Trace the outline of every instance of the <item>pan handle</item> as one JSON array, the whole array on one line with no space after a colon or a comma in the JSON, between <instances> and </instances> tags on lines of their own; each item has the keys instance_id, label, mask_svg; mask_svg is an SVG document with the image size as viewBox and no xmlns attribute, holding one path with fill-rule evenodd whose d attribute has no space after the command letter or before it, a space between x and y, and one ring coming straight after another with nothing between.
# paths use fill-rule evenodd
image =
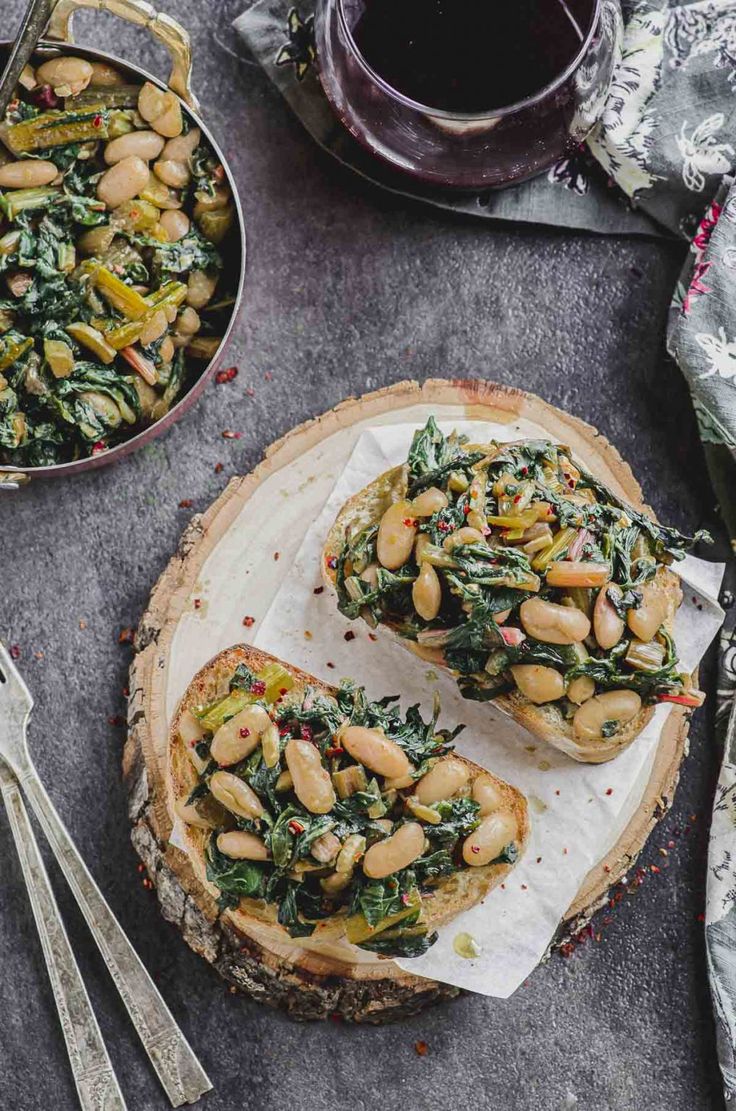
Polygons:
<instances>
[{"instance_id":1,"label":"pan handle","mask_svg":"<svg viewBox=\"0 0 736 1111\"><path fill-rule=\"evenodd\" d=\"M136 25L144 27L163 42L171 57L172 67L168 82L169 88L196 112L200 109L191 87L192 58L190 37L184 27L168 15L158 12L144 0L58 0L52 12L46 37L68 43L73 43L72 25L74 14L81 9L90 9L108 12Z\"/></svg>"}]
</instances>

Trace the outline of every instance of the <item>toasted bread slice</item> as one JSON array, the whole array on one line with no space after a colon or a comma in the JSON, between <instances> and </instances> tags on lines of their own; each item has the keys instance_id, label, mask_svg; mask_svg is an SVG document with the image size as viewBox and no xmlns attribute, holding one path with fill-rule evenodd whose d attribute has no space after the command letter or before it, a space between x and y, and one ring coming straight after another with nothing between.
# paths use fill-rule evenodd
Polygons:
<instances>
[{"instance_id":1,"label":"toasted bread slice","mask_svg":"<svg viewBox=\"0 0 736 1111\"><path fill-rule=\"evenodd\" d=\"M193 765L190 747L182 736L182 719L188 712L227 696L230 679L238 665L243 664L257 672L266 665L282 662L252 646L238 645L220 652L194 676L178 707L170 728L169 765L170 812L176 813L198 782L198 773ZM348 963L366 959L366 952L345 941L345 909L319 922L312 937L293 939L277 921L278 907L262 899L242 898L238 906L225 911L235 929L252 930L253 926L266 927L280 944L319 951L320 944L327 942L332 953ZM434 883L431 898L422 899L423 919L431 931L479 902L511 871L513 863L493 863L475 867L466 866ZM449 758L462 761L470 773L465 794L480 775L491 781L498 799L497 811L513 815L517 833L515 840L518 861L527 844L531 832L526 799L518 790L478 765L453 752ZM209 830L182 824L175 842L182 846L182 838L195 873L203 887L216 899L219 893L217 887L208 881L205 851L211 834ZM336 693L334 688L287 664L283 664L296 684L283 701L300 700L308 686L329 698Z\"/></svg>"},{"instance_id":2,"label":"toasted bread slice","mask_svg":"<svg viewBox=\"0 0 736 1111\"><path fill-rule=\"evenodd\" d=\"M609 761L629 746L649 722L654 712L653 705L643 705L638 714L609 738L586 744L574 735L571 721L567 720L555 703L537 705L529 701L518 689L494 695L492 702L533 734L581 762L598 763ZM334 589L336 585L336 562L348 535L379 523L386 509L393 503L406 497L407 487L407 466L401 465L386 471L344 504L329 532L323 549L322 572L325 582ZM661 564L656 572L656 581L668 600L664 627L672 635L676 611L683 600L679 578ZM460 674L444 663L441 649L425 648L399 635L395 624L386 619L380 626L404 647L422 659L429 660L456 678ZM468 445L463 449L468 452L487 450L487 445Z\"/></svg>"}]
</instances>

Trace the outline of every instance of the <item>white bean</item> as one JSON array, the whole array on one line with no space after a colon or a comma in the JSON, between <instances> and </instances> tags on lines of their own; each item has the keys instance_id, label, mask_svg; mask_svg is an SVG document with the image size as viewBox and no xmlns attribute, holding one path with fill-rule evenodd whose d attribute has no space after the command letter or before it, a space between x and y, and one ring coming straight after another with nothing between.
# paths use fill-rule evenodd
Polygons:
<instances>
[{"instance_id":1,"label":"white bean","mask_svg":"<svg viewBox=\"0 0 736 1111\"><path fill-rule=\"evenodd\" d=\"M186 300L188 305L198 310L205 307L211 299L217 286L217 276L208 274L204 271L195 270L190 273L187 283L188 290Z\"/></svg>"},{"instance_id":2,"label":"white bean","mask_svg":"<svg viewBox=\"0 0 736 1111\"><path fill-rule=\"evenodd\" d=\"M187 166L182 162L174 160L167 160L161 159L154 163L153 170L157 177L167 185L173 188L180 189L184 188L189 183L191 176Z\"/></svg>"},{"instance_id":3,"label":"white bean","mask_svg":"<svg viewBox=\"0 0 736 1111\"><path fill-rule=\"evenodd\" d=\"M443 548L448 551L452 551L456 546L480 543L485 543L485 538L482 532L478 529L467 526L463 526L446 537L443 543Z\"/></svg>"},{"instance_id":4,"label":"white bean","mask_svg":"<svg viewBox=\"0 0 736 1111\"><path fill-rule=\"evenodd\" d=\"M201 129L194 127L189 132L168 140L163 150L162 159L187 163L201 142Z\"/></svg>"},{"instance_id":5,"label":"white bean","mask_svg":"<svg viewBox=\"0 0 736 1111\"><path fill-rule=\"evenodd\" d=\"M607 588L603 587L598 593L593 612L593 628L596 640L599 646L606 651L614 647L620 640L624 631L624 621L620 618L608 596L609 592L621 598L621 588L614 584Z\"/></svg>"},{"instance_id":6,"label":"white bean","mask_svg":"<svg viewBox=\"0 0 736 1111\"><path fill-rule=\"evenodd\" d=\"M389 570L397 570L408 560L411 554L417 530L416 520L412 515L412 506L408 500L400 500L390 505L383 515L379 527L377 542L377 557L382 566Z\"/></svg>"},{"instance_id":7,"label":"white bean","mask_svg":"<svg viewBox=\"0 0 736 1111\"><path fill-rule=\"evenodd\" d=\"M412 598L415 610L425 621L432 621L437 615L441 607L442 599L441 583L434 566L427 562L422 562L419 573L412 586Z\"/></svg>"},{"instance_id":8,"label":"white bean","mask_svg":"<svg viewBox=\"0 0 736 1111\"><path fill-rule=\"evenodd\" d=\"M212 776L209 783L211 793L217 801L229 811L237 816L249 819L255 819L263 816L264 809L257 795L247 783L235 775L225 771L217 771Z\"/></svg>"},{"instance_id":9,"label":"white bean","mask_svg":"<svg viewBox=\"0 0 736 1111\"><path fill-rule=\"evenodd\" d=\"M399 827L396 833L373 845L367 851L363 859L363 871L369 878L376 879L383 878L407 867L423 853L425 838L423 828L419 823L409 822Z\"/></svg>"},{"instance_id":10,"label":"white bean","mask_svg":"<svg viewBox=\"0 0 736 1111\"><path fill-rule=\"evenodd\" d=\"M164 139L154 131L148 130L132 131L106 143L104 155L105 162L109 165L113 165L125 158L135 156L145 161L158 157L164 147Z\"/></svg>"},{"instance_id":11,"label":"white bean","mask_svg":"<svg viewBox=\"0 0 736 1111\"><path fill-rule=\"evenodd\" d=\"M148 164L134 155L123 159L104 173L97 186L97 195L109 208L113 209L136 196L145 187L149 177Z\"/></svg>"},{"instance_id":12,"label":"white bean","mask_svg":"<svg viewBox=\"0 0 736 1111\"><path fill-rule=\"evenodd\" d=\"M84 59L70 56L60 56L44 62L36 71L36 76L39 83L52 86L59 96L75 96L82 92L89 84L93 74L92 65Z\"/></svg>"},{"instance_id":13,"label":"white bean","mask_svg":"<svg viewBox=\"0 0 736 1111\"><path fill-rule=\"evenodd\" d=\"M328 771L322 764L319 750L310 742L300 739L292 738L287 744L285 750L286 763L293 779L294 791L300 801L310 813L324 814L329 812L335 804L336 798L333 786Z\"/></svg>"},{"instance_id":14,"label":"white bean","mask_svg":"<svg viewBox=\"0 0 736 1111\"><path fill-rule=\"evenodd\" d=\"M495 781L489 775L480 775L473 781L472 792L472 798L479 804L481 817L485 817L499 809L503 800L503 795Z\"/></svg>"},{"instance_id":15,"label":"white bean","mask_svg":"<svg viewBox=\"0 0 736 1111\"><path fill-rule=\"evenodd\" d=\"M430 517L448 505L448 497L442 490L436 487L429 487L412 500L412 511L415 516L422 517Z\"/></svg>"},{"instance_id":16,"label":"white bean","mask_svg":"<svg viewBox=\"0 0 736 1111\"><path fill-rule=\"evenodd\" d=\"M562 697L565 692L564 680L562 674L552 667L532 664L530 665L515 665L510 668L517 686L523 695L533 703L539 705L557 700Z\"/></svg>"},{"instance_id":17,"label":"white bean","mask_svg":"<svg viewBox=\"0 0 736 1111\"><path fill-rule=\"evenodd\" d=\"M221 853L233 859L263 861L269 859L269 853L262 839L250 832L242 831L229 831L220 834L217 838L217 847Z\"/></svg>"},{"instance_id":18,"label":"white bean","mask_svg":"<svg viewBox=\"0 0 736 1111\"><path fill-rule=\"evenodd\" d=\"M115 68L105 63L97 62L91 62L92 73L90 85L96 87L118 87L126 83L124 76Z\"/></svg>"},{"instance_id":19,"label":"white bean","mask_svg":"<svg viewBox=\"0 0 736 1111\"><path fill-rule=\"evenodd\" d=\"M188 216L182 211L172 209L162 212L159 222L164 229L168 238L169 242L177 242L189 233L190 227L190 221Z\"/></svg>"},{"instance_id":20,"label":"white bean","mask_svg":"<svg viewBox=\"0 0 736 1111\"><path fill-rule=\"evenodd\" d=\"M580 676L569 683L566 693L568 699L575 704L581 705L595 694L595 683L590 676Z\"/></svg>"},{"instance_id":21,"label":"white bean","mask_svg":"<svg viewBox=\"0 0 736 1111\"><path fill-rule=\"evenodd\" d=\"M641 708L641 698L636 692L622 689L610 691L594 696L583 703L576 712L573 721L574 735L580 740L589 742L604 740L602 731L605 723L610 722L615 723L616 730L636 717Z\"/></svg>"},{"instance_id":22,"label":"white bean","mask_svg":"<svg viewBox=\"0 0 736 1111\"><path fill-rule=\"evenodd\" d=\"M450 798L463 788L469 779L469 769L464 762L454 757L449 757L439 760L416 784L415 796L422 805L429 806L436 802Z\"/></svg>"},{"instance_id":23,"label":"white bean","mask_svg":"<svg viewBox=\"0 0 736 1111\"><path fill-rule=\"evenodd\" d=\"M515 841L518 834L516 819L511 812L495 812L483 818L480 824L464 841L462 852L465 863L471 866L482 866L490 863L499 857L506 846Z\"/></svg>"},{"instance_id":24,"label":"white bean","mask_svg":"<svg viewBox=\"0 0 736 1111\"><path fill-rule=\"evenodd\" d=\"M519 612L521 622L526 632L534 638L545 643L568 645L584 640L590 632L590 622L583 612L575 608L560 605L535 597L526 600L521 604Z\"/></svg>"},{"instance_id":25,"label":"white bean","mask_svg":"<svg viewBox=\"0 0 736 1111\"><path fill-rule=\"evenodd\" d=\"M669 603L666 591L662 584L655 580L646 584L641 588L642 596L642 601L639 607L629 609L627 613L627 624L636 637L645 642L649 642L653 639L668 616L669 608Z\"/></svg>"},{"instance_id":26,"label":"white bean","mask_svg":"<svg viewBox=\"0 0 736 1111\"><path fill-rule=\"evenodd\" d=\"M384 735L382 731L361 726L348 726L339 730L335 740L358 762L384 778L394 779L408 775L412 771L412 766L406 754L398 744Z\"/></svg>"},{"instance_id":27,"label":"white bean","mask_svg":"<svg viewBox=\"0 0 736 1111\"><path fill-rule=\"evenodd\" d=\"M223 724L215 733L210 749L212 758L221 766L228 766L238 763L255 750L265 729L272 723L267 711L261 706L253 705L246 707Z\"/></svg>"},{"instance_id":28,"label":"white bean","mask_svg":"<svg viewBox=\"0 0 736 1111\"><path fill-rule=\"evenodd\" d=\"M53 162L43 160L29 159L10 162L0 167L0 188L7 189L22 189L47 186L57 177L58 170Z\"/></svg>"}]
</instances>

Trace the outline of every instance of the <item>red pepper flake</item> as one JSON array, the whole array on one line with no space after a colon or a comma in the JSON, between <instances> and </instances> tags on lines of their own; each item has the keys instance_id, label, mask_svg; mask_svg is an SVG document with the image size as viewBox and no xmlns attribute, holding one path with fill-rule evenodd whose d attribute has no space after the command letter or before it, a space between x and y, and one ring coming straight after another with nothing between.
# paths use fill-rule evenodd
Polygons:
<instances>
[{"instance_id":1,"label":"red pepper flake","mask_svg":"<svg viewBox=\"0 0 736 1111\"><path fill-rule=\"evenodd\" d=\"M145 869L145 867L142 862L137 865L137 869L138 873L143 873Z\"/></svg>"},{"instance_id":2,"label":"red pepper flake","mask_svg":"<svg viewBox=\"0 0 736 1111\"><path fill-rule=\"evenodd\" d=\"M216 474L220 474L223 470L224 468L224 464L220 462L219 462L215 464L214 471Z\"/></svg>"},{"instance_id":3,"label":"red pepper flake","mask_svg":"<svg viewBox=\"0 0 736 1111\"><path fill-rule=\"evenodd\" d=\"M428 1049L428 1044L424 1041L418 1041L414 1043L414 1049L418 1056L423 1057L427 1055Z\"/></svg>"},{"instance_id":4,"label":"red pepper flake","mask_svg":"<svg viewBox=\"0 0 736 1111\"><path fill-rule=\"evenodd\" d=\"M403 526L411 528L416 527L417 523L417 519L415 518L408 517L403 519Z\"/></svg>"},{"instance_id":5,"label":"red pepper flake","mask_svg":"<svg viewBox=\"0 0 736 1111\"><path fill-rule=\"evenodd\" d=\"M523 477L524 476L528 474L528 466L524 466L520 469L520 473Z\"/></svg>"},{"instance_id":6,"label":"red pepper flake","mask_svg":"<svg viewBox=\"0 0 736 1111\"><path fill-rule=\"evenodd\" d=\"M223 430L222 435L223 438L229 440L239 440L243 433L229 430Z\"/></svg>"},{"instance_id":7,"label":"red pepper flake","mask_svg":"<svg viewBox=\"0 0 736 1111\"><path fill-rule=\"evenodd\" d=\"M246 738L250 736L251 731L246 727L240 727L239 733L242 738Z\"/></svg>"},{"instance_id":8,"label":"red pepper flake","mask_svg":"<svg viewBox=\"0 0 736 1111\"><path fill-rule=\"evenodd\" d=\"M521 494L518 494L513 497L513 503L516 504L521 500Z\"/></svg>"},{"instance_id":9,"label":"red pepper flake","mask_svg":"<svg viewBox=\"0 0 736 1111\"><path fill-rule=\"evenodd\" d=\"M608 796L612 795L613 791L613 788L609 788L611 787L607 788L605 794Z\"/></svg>"},{"instance_id":10,"label":"red pepper flake","mask_svg":"<svg viewBox=\"0 0 736 1111\"><path fill-rule=\"evenodd\" d=\"M452 531L452 527L451 524L445 521L439 521L437 524L437 528L442 532L446 533Z\"/></svg>"},{"instance_id":11,"label":"red pepper flake","mask_svg":"<svg viewBox=\"0 0 736 1111\"><path fill-rule=\"evenodd\" d=\"M345 750L342 746L334 746L326 749L324 754L329 758L333 758L343 754Z\"/></svg>"},{"instance_id":12,"label":"red pepper flake","mask_svg":"<svg viewBox=\"0 0 736 1111\"><path fill-rule=\"evenodd\" d=\"M335 669L335 665L332 661L327 661L326 666L331 669Z\"/></svg>"},{"instance_id":13,"label":"red pepper flake","mask_svg":"<svg viewBox=\"0 0 736 1111\"><path fill-rule=\"evenodd\" d=\"M608 864L604 864L604 870L606 873L610 873L611 869L609 865Z\"/></svg>"},{"instance_id":14,"label":"red pepper flake","mask_svg":"<svg viewBox=\"0 0 736 1111\"><path fill-rule=\"evenodd\" d=\"M253 626L255 622L255 617L248 615L243 618L242 625L248 628Z\"/></svg>"},{"instance_id":15,"label":"red pepper flake","mask_svg":"<svg viewBox=\"0 0 736 1111\"><path fill-rule=\"evenodd\" d=\"M520 886L522 891L523 890L525 891L528 889L526 884L521 884Z\"/></svg>"},{"instance_id":16,"label":"red pepper flake","mask_svg":"<svg viewBox=\"0 0 736 1111\"><path fill-rule=\"evenodd\" d=\"M471 851L475 854L481 853L480 852L480 846L474 845L471 846Z\"/></svg>"},{"instance_id":17,"label":"red pepper flake","mask_svg":"<svg viewBox=\"0 0 736 1111\"><path fill-rule=\"evenodd\" d=\"M653 873L658 874L662 871L661 870L658 866L654 865L650 865L650 871Z\"/></svg>"},{"instance_id":18,"label":"red pepper flake","mask_svg":"<svg viewBox=\"0 0 736 1111\"><path fill-rule=\"evenodd\" d=\"M699 922L703 922L705 921L705 917L704 913L701 912L696 915L696 920Z\"/></svg>"},{"instance_id":19,"label":"red pepper flake","mask_svg":"<svg viewBox=\"0 0 736 1111\"><path fill-rule=\"evenodd\" d=\"M111 715L113 716L108 716L107 721L109 725L114 726L121 726L125 724L125 719L120 715Z\"/></svg>"},{"instance_id":20,"label":"red pepper flake","mask_svg":"<svg viewBox=\"0 0 736 1111\"><path fill-rule=\"evenodd\" d=\"M101 115L98 114L93 117L92 124L94 128L98 129L101 127L103 120Z\"/></svg>"},{"instance_id":21,"label":"red pepper flake","mask_svg":"<svg viewBox=\"0 0 736 1111\"><path fill-rule=\"evenodd\" d=\"M313 741L313 728L306 723L302 723L300 733L301 731L301 739L309 741Z\"/></svg>"},{"instance_id":22,"label":"red pepper flake","mask_svg":"<svg viewBox=\"0 0 736 1111\"><path fill-rule=\"evenodd\" d=\"M251 398L255 396L255 390L251 387L247 387L245 391L246 395Z\"/></svg>"},{"instance_id":23,"label":"red pepper flake","mask_svg":"<svg viewBox=\"0 0 736 1111\"><path fill-rule=\"evenodd\" d=\"M232 381L238 376L238 368L234 366L218 371L215 376L216 384L224 384Z\"/></svg>"},{"instance_id":24,"label":"red pepper flake","mask_svg":"<svg viewBox=\"0 0 736 1111\"><path fill-rule=\"evenodd\" d=\"M466 503L463 507L463 514L467 516L471 511L471 507L470 505Z\"/></svg>"},{"instance_id":25,"label":"red pepper flake","mask_svg":"<svg viewBox=\"0 0 736 1111\"><path fill-rule=\"evenodd\" d=\"M266 686L265 681L257 680L252 684L251 693L258 694L264 694L266 690Z\"/></svg>"},{"instance_id":26,"label":"red pepper flake","mask_svg":"<svg viewBox=\"0 0 736 1111\"><path fill-rule=\"evenodd\" d=\"M273 558L276 563L280 558L280 552L277 551L273 553Z\"/></svg>"},{"instance_id":27,"label":"red pepper flake","mask_svg":"<svg viewBox=\"0 0 736 1111\"><path fill-rule=\"evenodd\" d=\"M305 827L298 821L296 819L292 819L288 824L289 830L294 834L301 834L304 830Z\"/></svg>"},{"instance_id":28,"label":"red pepper flake","mask_svg":"<svg viewBox=\"0 0 736 1111\"><path fill-rule=\"evenodd\" d=\"M376 634L374 633L369 633L368 635L369 639L373 642L376 642L378 638Z\"/></svg>"},{"instance_id":29,"label":"red pepper flake","mask_svg":"<svg viewBox=\"0 0 736 1111\"><path fill-rule=\"evenodd\" d=\"M193 499L182 499L179 503L179 508L183 509L187 509L192 507L193 503Z\"/></svg>"},{"instance_id":30,"label":"red pepper flake","mask_svg":"<svg viewBox=\"0 0 736 1111\"><path fill-rule=\"evenodd\" d=\"M343 1021L343 1017L339 1012L334 1012L329 1015L330 1020L336 1023L340 1023Z\"/></svg>"},{"instance_id":31,"label":"red pepper flake","mask_svg":"<svg viewBox=\"0 0 736 1111\"><path fill-rule=\"evenodd\" d=\"M118 644L133 644L134 640L135 632L134 628L130 627L126 627L120 630L118 638Z\"/></svg>"},{"instance_id":32,"label":"red pepper flake","mask_svg":"<svg viewBox=\"0 0 736 1111\"><path fill-rule=\"evenodd\" d=\"M264 373L264 380L267 381L271 381L273 377L272 372L268 371Z\"/></svg>"},{"instance_id":33,"label":"red pepper flake","mask_svg":"<svg viewBox=\"0 0 736 1111\"><path fill-rule=\"evenodd\" d=\"M291 731L291 726L287 724L280 727L279 730L279 735L282 737L290 733Z\"/></svg>"},{"instance_id":34,"label":"red pepper flake","mask_svg":"<svg viewBox=\"0 0 736 1111\"><path fill-rule=\"evenodd\" d=\"M193 603L195 610L199 610L201 607L202 602L200 598L194 598Z\"/></svg>"},{"instance_id":35,"label":"red pepper flake","mask_svg":"<svg viewBox=\"0 0 736 1111\"><path fill-rule=\"evenodd\" d=\"M356 635L352 630L348 630L344 635L344 641L349 642L355 639Z\"/></svg>"},{"instance_id":36,"label":"red pepper flake","mask_svg":"<svg viewBox=\"0 0 736 1111\"><path fill-rule=\"evenodd\" d=\"M107 450L107 445L102 441L98 441L92 446L91 453L93 456L97 455Z\"/></svg>"},{"instance_id":37,"label":"red pepper flake","mask_svg":"<svg viewBox=\"0 0 736 1111\"><path fill-rule=\"evenodd\" d=\"M336 569L338 561L335 556L331 556L327 558L326 563L327 567L331 569Z\"/></svg>"},{"instance_id":38,"label":"red pepper flake","mask_svg":"<svg viewBox=\"0 0 736 1111\"><path fill-rule=\"evenodd\" d=\"M558 796L560 795L560 791L561 790L557 789L555 791L556 796Z\"/></svg>"},{"instance_id":39,"label":"red pepper flake","mask_svg":"<svg viewBox=\"0 0 736 1111\"><path fill-rule=\"evenodd\" d=\"M315 595L319 595L323 593L324 591L324 586L319 586L315 588L314 587L313 594Z\"/></svg>"},{"instance_id":40,"label":"red pepper flake","mask_svg":"<svg viewBox=\"0 0 736 1111\"><path fill-rule=\"evenodd\" d=\"M288 688L281 688L278 693L282 696L283 696L288 693Z\"/></svg>"},{"instance_id":41,"label":"red pepper flake","mask_svg":"<svg viewBox=\"0 0 736 1111\"><path fill-rule=\"evenodd\" d=\"M30 95L32 100L38 107L50 109L55 109L59 107L60 102L50 85L43 85L32 91ZM15 100L8 106L10 111L18 107L19 102Z\"/></svg>"}]
</instances>

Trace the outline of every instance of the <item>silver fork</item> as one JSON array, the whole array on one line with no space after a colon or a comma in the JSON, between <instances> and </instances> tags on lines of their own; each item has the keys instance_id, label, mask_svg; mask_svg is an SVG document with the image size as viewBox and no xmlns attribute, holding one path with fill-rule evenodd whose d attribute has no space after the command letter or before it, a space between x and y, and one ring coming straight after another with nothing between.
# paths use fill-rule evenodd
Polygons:
<instances>
[{"instance_id":1,"label":"silver fork","mask_svg":"<svg viewBox=\"0 0 736 1111\"><path fill-rule=\"evenodd\" d=\"M173 1107L194 1102L213 1087L146 970L96 884L54 807L31 760L25 736L33 704L32 696L4 647L0 642L0 755L12 769L36 815L77 901L148 1055Z\"/></svg>"},{"instance_id":2,"label":"silver fork","mask_svg":"<svg viewBox=\"0 0 736 1111\"><path fill-rule=\"evenodd\" d=\"M126 1106L62 920L21 794L18 782L6 762L0 758L0 786L21 865L53 990L81 1107L85 1111L126 1111Z\"/></svg>"}]
</instances>

